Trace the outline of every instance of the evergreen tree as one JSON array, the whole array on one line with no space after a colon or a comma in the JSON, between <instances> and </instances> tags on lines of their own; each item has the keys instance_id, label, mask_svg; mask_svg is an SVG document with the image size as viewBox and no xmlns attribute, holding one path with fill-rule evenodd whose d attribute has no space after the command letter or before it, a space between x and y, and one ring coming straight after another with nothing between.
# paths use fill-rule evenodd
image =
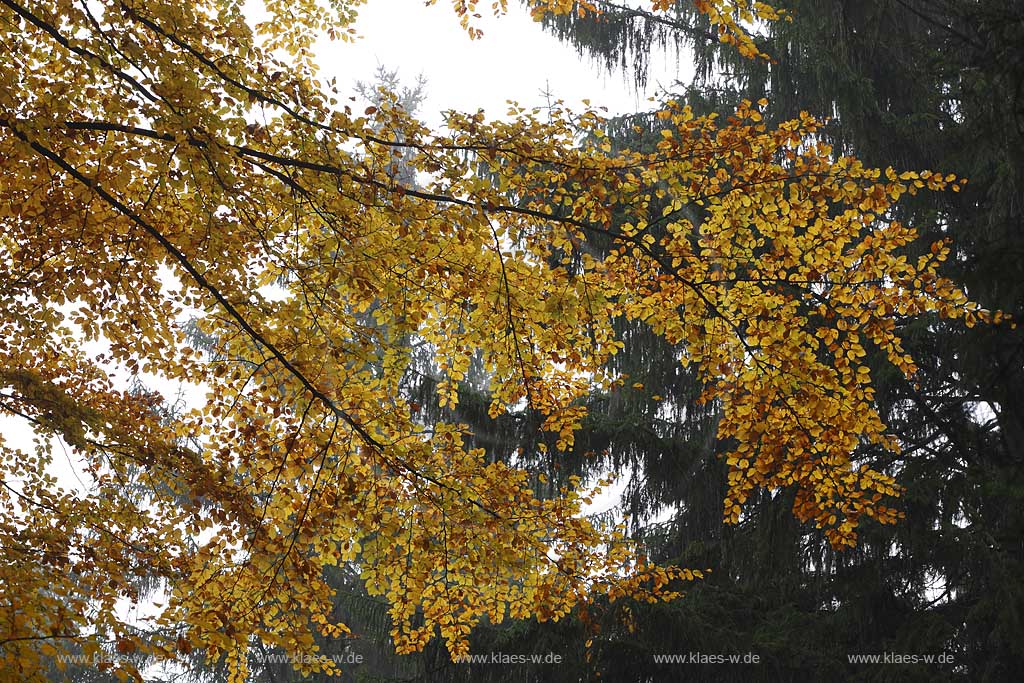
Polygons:
<instances>
[{"instance_id":1,"label":"evergreen tree","mask_svg":"<svg viewBox=\"0 0 1024 683\"><path fill-rule=\"evenodd\" d=\"M603 638L593 667L615 680L652 680L671 675L673 669L655 665L650 655L662 652L757 652L761 667L709 667L701 674L709 680L840 678L872 680L944 679L962 675L981 680L1009 680L1020 666L1022 590L1022 414L1018 402L1024 380L1021 331L1006 327L973 329L926 319L907 322L902 332L909 351L923 362L915 387L878 363L876 376L885 377L877 398L906 451L886 468L905 486L905 520L896 526L868 529L856 549L837 553L787 513L791 502L784 494L749 501L742 523L726 528L717 519L724 474L711 444L697 452L667 441L635 461L644 485L627 490L626 509L650 514L652 500L677 512L669 523L636 527L660 559L714 567L716 572L675 606L634 607L633 630ZM825 132L838 153L853 153L871 165L938 169L971 178L964 192L919 197L902 205L900 216L933 239L950 236L958 252L946 271L986 305L1021 317L1024 236L1020 230L1024 139L1024 4L1017 2L779 2L794 20L766 26L758 44L775 62L748 60L709 38L707 26L689 3L680 3L673 21L606 2L604 15L568 15L549 20L548 29L610 67L636 67L629 76L642 84L649 50L661 44L693 49L696 78L676 94L699 110L727 111L742 98L768 97L775 120L785 120L803 109L832 119ZM947 653L956 666L849 666L847 653ZM679 399L693 393L668 352L639 360L652 376L667 379L658 392ZM630 425L619 454L641 450L653 421ZM669 420L675 430L697 429L709 419L685 410ZM865 450L862 457L878 466L881 455Z\"/></svg>"}]
</instances>

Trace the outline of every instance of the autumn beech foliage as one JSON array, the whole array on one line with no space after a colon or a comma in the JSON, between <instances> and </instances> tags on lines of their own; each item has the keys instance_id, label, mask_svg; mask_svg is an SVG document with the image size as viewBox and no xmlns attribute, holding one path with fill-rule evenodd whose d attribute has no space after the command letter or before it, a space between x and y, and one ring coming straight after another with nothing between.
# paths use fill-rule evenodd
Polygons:
<instances>
[{"instance_id":1,"label":"autumn beech foliage","mask_svg":"<svg viewBox=\"0 0 1024 683\"><path fill-rule=\"evenodd\" d=\"M227 661L235 681L245 680L247 647L256 640L295 654L305 670L335 671L333 662L311 660L314 633L344 638L348 628L333 621L324 565L355 563L371 593L388 600L398 652L415 652L436 636L461 657L474 624L512 617L559 618L590 594L671 600L698 571L650 566L618 529L599 528L580 514L587 493L578 486L538 501L526 473L468 447L460 424L422 425L402 388L413 340L435 351L441 405L454 405L472 355L479 354L491 378L491 417L525 405L542 416L551 456L572 446L586 395L621 385L605 362L625 347L610 323L617 315L641 321L682 349L680 362L701 367L706 400L719 404L730 479L723 515L734 522L754 489L794 489L796 515L822 530L835 546L852 545L865 516L886 524L896 519L894 480L855 461L861 443L899 450L874 407L866 353L875 348L908 377L916 371L897 334L906 317L929 312L973 322L992 318L935 271L950 250L943 242L908 257L915 230L892 219L893 206L904 193L957 189L963 181L940 173L870 169L815 142L818 122L808 115L770 129L761 121L766 102L746 103L729 118L699 117L672 101L658 111L661 140L645 151L612 148L597 110L511 110L503 120L452 112L443 131L431 131L388 100L364 113L316 77L310 45L320 33L347 40L358 2L266 1L267 22L251 28L237 3L226 0L0 0L0 225L0 412L30 422L41 439L31 453L4 444L0 461L0 671L16 680L39 680L48 658L71 651L173 658L198 650ZM202 407L169 417L151 393L128 390L123 378L136 372L207 390ZM772 18L766 6L704 0L697 3L743 46L736 11ZM143 623L125 623L125 605L148 601L139 588L142 578L165 587ZM57 436L80 463L81 490L61 491L54 476L64 458ZM190 310L212 348L192 349L181 323ZM420 182L404 187L393 172L397 155L414 166ZM98 664L137 677L131 658L95 658ZM567 11L572 3L548 1L535 11ZM472 3L455 5L472 27ZM263 296L277 282L285 295Z\"/></svg>"}]
</instances>

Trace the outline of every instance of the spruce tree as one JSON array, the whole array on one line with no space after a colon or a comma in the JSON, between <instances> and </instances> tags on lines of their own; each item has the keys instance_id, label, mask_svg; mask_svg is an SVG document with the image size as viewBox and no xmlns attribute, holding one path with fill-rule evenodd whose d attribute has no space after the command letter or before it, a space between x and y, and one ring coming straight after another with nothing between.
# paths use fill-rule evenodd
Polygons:
<instances>
[{"instance_id":1,"label":"spruce tree","mask_svg":"<svg viewBox=\"0 0 1024 683\"><path fill-rule=\"evenodd\" d=\"M607 642L599 668L616 680L654 680L672 671L652 664L651 653L758 651L763 665L742 671L710 667L701 674L709 680L798 679L829 677L869 680L941 679L964 675L981 680L1009 680L1020 666L1022 537L1022 413L1018 402L1024 379L1021 332L1008 326L970 329L921 318L906 321L902 332L909 351L923 362L913 385L878 361L879 403L905 447L901 457L886 465L905 488L905 519L895 527L870 528L854 551L833 552L816 533L792 520L784 493L749 502L742 524L731 528L716 524L715 507L723 483L710 446L704 453L706 467L694 468L685 450L666 446L659 456L643 459L640 472L650 490L631 491L626 506L636 510L651 498L677 511L670 523L637 528L665 561L706 562L718 571L675 606L637 607L634 633ZM673 21L606 2L604 15L567 15L548 22L549 30L641 84L650 48L674 44L690 50L697 66L695 79L675 93L699 110L727 111L741 99L769 98L772 118L783 121L804 109L831 120L825 132L837 153L853 153L873 166L936 169L971 178L963 192L920 197L901 206L899 218L917 225L929 238L951 237L958 253L946 270L983 303L1020 317L1022 304L1021 216L1024 55L1024 4L1017 2L778 2L793 19L766 26L758 42L775 62L748 60L709 38L706 25L688 2L680 3ZM884 652L952 655L956 666L877 667L849 665L847 654ZM675 379L663 392L692 392L668 362L649 366L651 374ZM863 457L879 466L882 455L865 450ZM633 443L642 442L646 427L639 423Z\"/></svg>"}]
</instances>

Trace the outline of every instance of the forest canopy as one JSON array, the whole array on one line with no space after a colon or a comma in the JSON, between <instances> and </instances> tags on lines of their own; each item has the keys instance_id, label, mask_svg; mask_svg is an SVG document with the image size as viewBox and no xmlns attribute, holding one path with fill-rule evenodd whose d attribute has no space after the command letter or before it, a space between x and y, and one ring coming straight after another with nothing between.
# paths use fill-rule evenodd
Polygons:
<instances>
[{"instance_id":1,"label":"forest canopy","mask_svg":"<svg viewBox=\"0 0 1024 683\"><path fill-rule=\"evenodd\" d=\"M574 449L591 395L646 390L613 363L632 349L614 323L627 319L679 349L673 361L698 372L700 405L715 405L729 484L717 514L736 524L753 494L786 491L794 514L837 548L854 547L862 527L900 519L897 480L858 457L861 446L898 454L900 445L877 408L869 352L912 382L919 370L899 334L918 315L1000 324L939 270L952 251L947 239L918 244L915 226L900 219L899 203L920 193L962 191L965 180L943 170L875 167L832 148L821 120L806 112L769 124L767 99L743 99L727 114L699 112L672 99L650 114L661 125L657 140L630 146L610 137L610 122L594 109L513 109L505 120L451 111L442 130L428 130L387 91L361 112L334 85L318 82L311 45L321 31L345 41L360 2L264 2L269 19L254 26L232 0L0 1L0 44L8 60L0 75L0 412L28 421L40 437L33 453L3 445L0 454L0 668L20 680L44 680L44 667L66 652L122 654L99 665L138 678L137 661L202 654L227 665L232 680L247 680L247 650L256 643L292 654L304 672L333 672L337 664L316 657L318 637L344 638L350 629L331 615L330 567L355 566L368 594L386 600L396 651L417 652L438 636L454 659L467 653L472 628L510 618L560 619L597 594L653 602L672 600L707 567L657 566L624 531L581 514L590 493L578 477L542 495L546 475L475 441L474 429L457 420L425 420L428 405L454 414L469 374L486 377L486 417L494 422L525 408L535 419L534 456L553 462ZM782 18L765 4L694 0L725 45L752 61L769 59L743 26ZM206 390L202 406L183 412L168 411L159 395L123 379L143 374ZM84 492L57 486L55 440L72 449L88 482ZM146 604L149 587L160 586L158 612L140 625L127 621L123 605ZM551 0L532 4L539 17L600 8ZM423 356L435 372L427 398L411 390ZM474 2L456 1L455 12L471 32Z\"/></svg>"}]
</instances>

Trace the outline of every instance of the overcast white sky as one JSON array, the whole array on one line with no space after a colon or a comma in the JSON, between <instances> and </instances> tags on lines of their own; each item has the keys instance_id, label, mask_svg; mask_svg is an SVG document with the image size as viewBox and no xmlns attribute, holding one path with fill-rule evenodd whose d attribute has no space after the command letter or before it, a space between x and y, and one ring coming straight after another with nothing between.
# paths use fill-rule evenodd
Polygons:
<instances>
[{"instance_id":1,"label":"overcast white sky","mask_svg":"<svg viewBox=\"0 0 1024 683\"><path fill-rule=\"evenodd\" d=\"M651 108L646 99L661 84L669 86L677 76L674 57L653 56L649 92L636 94L620 74L602 74L597 66L578 56L573 47L562 43L535 23L517 0L510 0L508 14L495 18L490 13L490 1L482 1L479 10L482 17L475 25L485 30L482 39L471 40L461 26L448 0L439 0L435 6L425 6L424 0L375 0L362 7L356 28L363 38L354 44L324 42L317 51L323 77L335 76L341 89L360 80L370 82L378 64L392 70L397 69L405 84L412 85L420 72L428 79L428 98L420 115L430 123L439 123L439 112L450 109L473 112L482 107L491 119L503 116L507 109L506 100L513 99L526 106L545 105L544 90L571 106L579 106L581 99L589 98L594 106L607 106L611 115Z\"/></svg>"}]
</instances>

